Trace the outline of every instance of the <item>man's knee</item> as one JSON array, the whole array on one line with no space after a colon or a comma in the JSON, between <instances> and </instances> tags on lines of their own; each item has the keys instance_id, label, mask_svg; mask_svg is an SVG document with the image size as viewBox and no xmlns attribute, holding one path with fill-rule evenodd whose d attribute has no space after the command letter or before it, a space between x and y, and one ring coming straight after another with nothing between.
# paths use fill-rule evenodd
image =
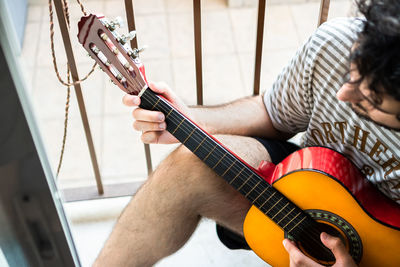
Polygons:
<instances>
[{"instance_id":1,"label":"man's knee","mask_svg":"<svg viewBox=\"0 0 400 267\"><path fill-rule=\"evenodd\" d=\"M162 168L168 168L169 170L173 170L183 174L197 173L200 171L204 171L207 167L194 153L184 146L180 144L174 151L169 154L165 160L163 160L159 167Z\"/></svg>"},{"instance_id":2,"label":"man's knee","mask_svg":"<svg viewBox=\"0 0 400 267\"><path fill-rule=\"evenodd\" d=\"M177 149L176 149L165 159L161 163L154 173L163 176L167 179L184 179L187 181L196 182L199 177L203 183L210 177L215 178L216 174L200 159L191 151L181 144ZM231 150L242 158L255 168L257 168L259 163L263 160L269 161L270 159L269 155L265 148L256 140L248 137L223 135L218 135L217 138Z\"/></svg>"}]
</instances>

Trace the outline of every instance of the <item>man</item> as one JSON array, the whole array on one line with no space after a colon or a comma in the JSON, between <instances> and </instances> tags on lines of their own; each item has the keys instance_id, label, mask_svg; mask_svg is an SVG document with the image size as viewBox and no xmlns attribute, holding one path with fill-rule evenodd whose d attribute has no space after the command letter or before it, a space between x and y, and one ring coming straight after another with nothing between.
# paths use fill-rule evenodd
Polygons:
<instances>
[{"instance_id":1,"label":"man","mask_svg":"<svg viewBox=\"0 0 400 267\"><path fill-rule=\"evenodd\" d=\"M222 106L206 108L189 108L164 84L149 83L151 88L168 99L179 109L254 167L262 160L278 162L298 147L285 141L297 133L304 132L302 146L324 145L346 154L381 191L393 199L400 199L400 14L400 0L357 0L359 9L366 19L336 19L321 26L303 46L277 79L272 88L262 96L244 98ZM222 242L230 248L246 248L242 228L244 218L251 204L182 145L164 160L134 197L121 216L104 248L96 262L95 266L148 266L179 249L189 238L195 229L201 217L211 218L218 223L218 234ZM133 111L135 129L143 132L142 139L144 143L176 143L176 139L166 131L165 116L161 113L138 108ZM355 264L338 239L322 233L321 240L336 256L336 266L354 266ZM292 241L285 240L284 245L288 252L293 266L320 266L300 252ZM123 100L126 105L136 107L141 103L139 97L127 95Z\"/></svg>"}]
</instances>

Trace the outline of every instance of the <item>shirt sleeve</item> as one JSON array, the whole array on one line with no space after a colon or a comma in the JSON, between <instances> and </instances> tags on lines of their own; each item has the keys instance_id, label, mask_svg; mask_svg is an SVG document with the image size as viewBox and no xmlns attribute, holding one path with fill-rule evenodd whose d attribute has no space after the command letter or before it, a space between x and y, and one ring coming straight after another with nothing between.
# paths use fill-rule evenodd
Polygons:
<instances>
[{"instance_id":1,"label":"shirt sleeve","mask_svg":"<svg viewBox=\"0 0 400 267\"><path fill-rule=\"evenodd\" d=\"M273 125L277 130L294 134L306 130L310 120L313 103L312 80L312 72L314 57L313 49L309 49L312 42L312 36L298 51L286 67L285 67L272 86L272 88L264 93L264 103Z\"/></svg>"}]
</instances>

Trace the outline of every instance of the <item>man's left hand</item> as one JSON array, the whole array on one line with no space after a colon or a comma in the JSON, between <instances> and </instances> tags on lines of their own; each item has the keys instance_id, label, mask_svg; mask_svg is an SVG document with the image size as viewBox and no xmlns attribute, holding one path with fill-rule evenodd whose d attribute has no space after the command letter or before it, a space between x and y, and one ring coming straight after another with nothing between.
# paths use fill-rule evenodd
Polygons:
<instances>
[{"instance_id":1,"label":"man's left hand","mask_svg":"<svg viewBox=\"0 0 400 267\"><path fill-rule=\"evenodd\" d=\"M331 250L335 257L336 261L333 267L355 267L357 266L352 258L339 238L331 236L325 233L321 233L321 240L324 245ZM289 254L290 258L290 267L296 267L305 266L309 267L324 266L317 263L302 253L298 248L294 242L286 239L282 242L285 248Z\"/></svg>"}]
</instances>

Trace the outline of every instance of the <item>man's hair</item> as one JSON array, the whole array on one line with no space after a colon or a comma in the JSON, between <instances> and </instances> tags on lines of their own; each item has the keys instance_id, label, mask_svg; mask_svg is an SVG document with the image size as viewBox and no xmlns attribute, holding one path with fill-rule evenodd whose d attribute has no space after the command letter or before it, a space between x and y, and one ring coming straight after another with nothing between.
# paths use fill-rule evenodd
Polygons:
<instances>
[{"instance_id":1,"label":"man's hair","mask_svg":"<svg viewBox=\"0 0 400 267\"><path fill-rule=\"evenodd\" d=\"M351 57L352 62L355 63L360 74L360 81L366 78L369 85L369 89L379 95L383 93L393 96L396 100L400 100L400 0L355 0L359 11L365 18L362 30L359 34L356 47L353 51Z\"/></svg>"}]
</instances>

